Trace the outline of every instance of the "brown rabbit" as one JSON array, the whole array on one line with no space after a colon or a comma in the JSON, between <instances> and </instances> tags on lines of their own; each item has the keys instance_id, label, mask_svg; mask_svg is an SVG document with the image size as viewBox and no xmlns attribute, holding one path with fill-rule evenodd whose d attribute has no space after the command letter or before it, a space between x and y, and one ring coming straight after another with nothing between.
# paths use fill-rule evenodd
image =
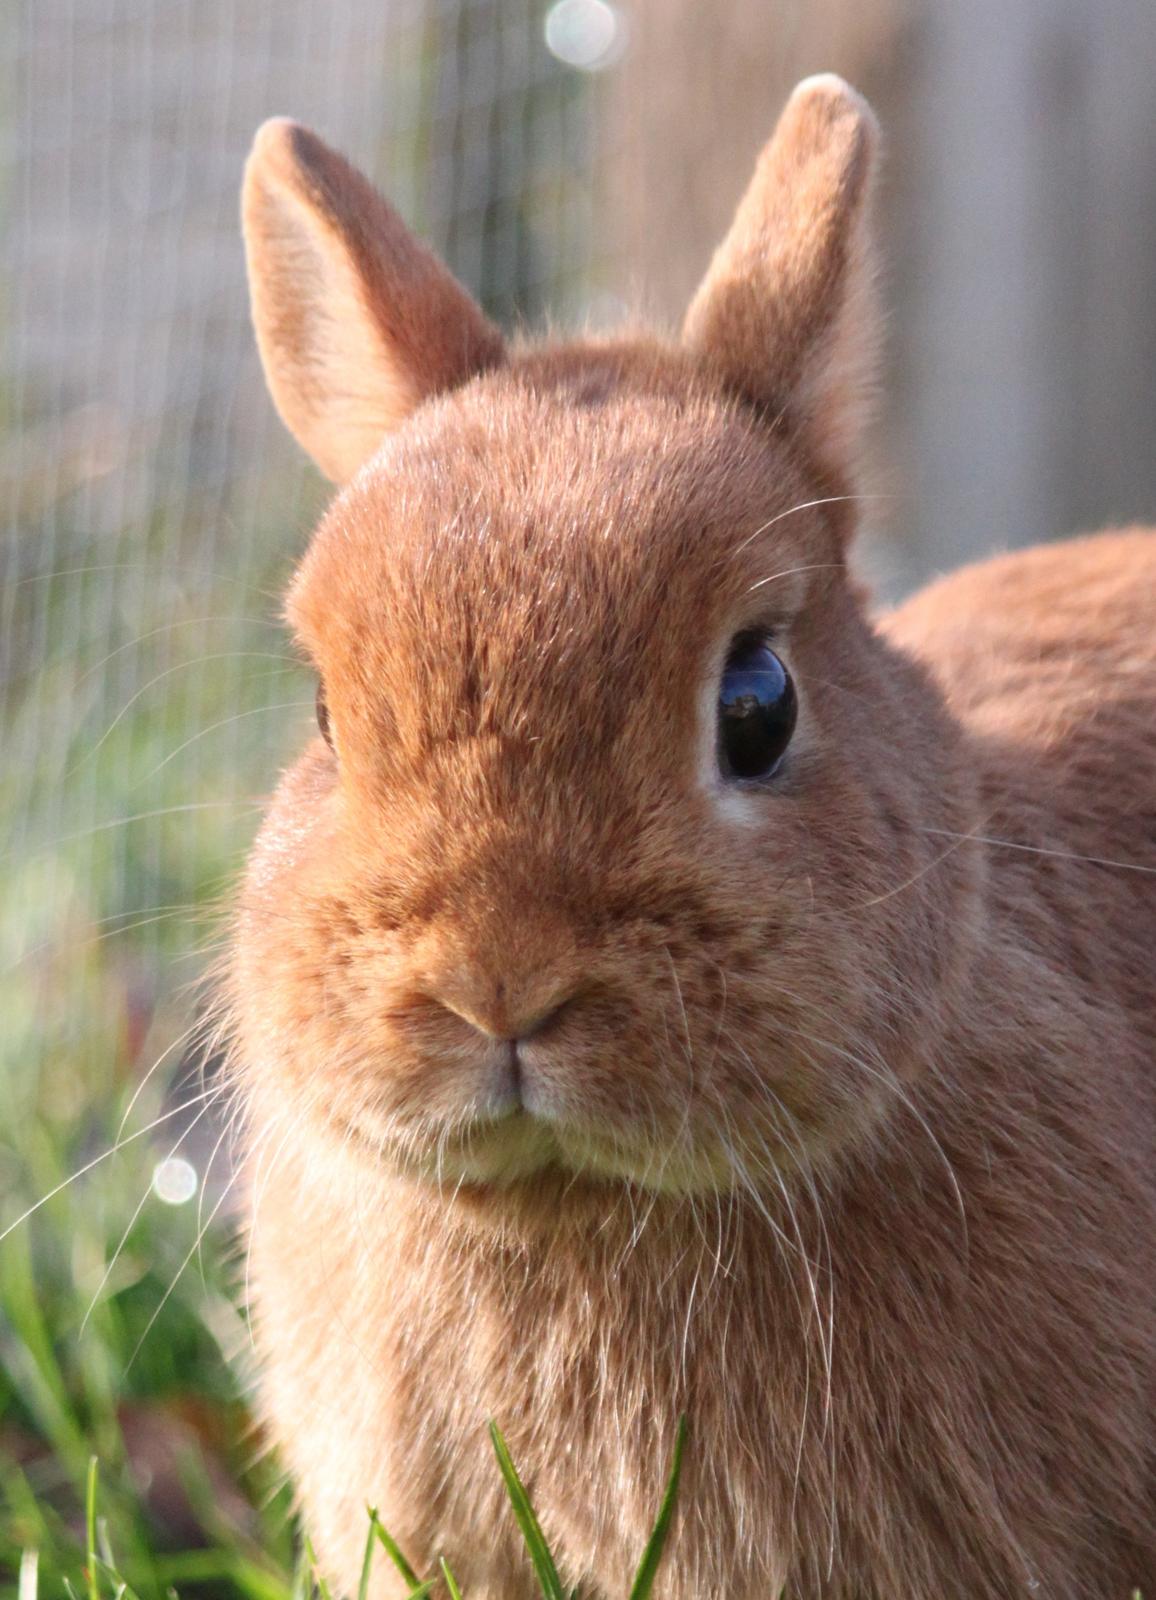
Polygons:
<instances>
[{"instance_id":1,"label":"brown rabbit","mask_svg":"<svg viewBox=\"0 0 1156 1600\"><path fill-rule=\"evenodd\" d=\"M1156 1089L1156 538L1134 531L1001 558L944 581L876 624L847 572L856 427L872 342L866 216L876 138L871 112L840 80L823 76L796 89L674 346L638 335L512 349L364 180L306 129L278 121L261 129L246 175L244 211L256 328L273 397L294 435L342 487L289 593L291 623L320 673L319 736L283 780L252 858L240 905L231 990L238 1081L248 1109L253 1300L266 1416L327 1569L353 1590L371 1502L416 1562L448 1556L470 1600L527 1600L534 1592L484 1430L500 1421L570 1584L601 1600L624 1597L658 1500L679 1413L692 1428L680 1510L659 1587L676 1600L997 1600L1124 1600L1137 1585L1156 1595L1156 1261L1152 1156Z\"/></svg>"}]
</instances>

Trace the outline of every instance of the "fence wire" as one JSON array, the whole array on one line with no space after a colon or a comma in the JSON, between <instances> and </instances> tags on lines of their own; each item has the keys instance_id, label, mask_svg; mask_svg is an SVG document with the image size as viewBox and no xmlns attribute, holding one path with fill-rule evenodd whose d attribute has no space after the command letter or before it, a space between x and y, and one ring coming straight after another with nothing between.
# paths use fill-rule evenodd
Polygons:
<instances>
[{"instance_id":1,"label":"fence wire","mask_svg":"<svg viewBox=\"0 0 1156 1600\"><path fill-rule=\"evenodd\" d=\"M167 1050L164 1071L178 1066L196 1003L189 989L221 938L221 913L265 793L309 724L312 689L278 627L280 591L325 493L277 422L263 389L249 325L237 207L242 163L255 129L267 115L289 114L311 125L373 175L499 320L582 314L591 287L590 199L595 127L588 78L546 47L544 7L527 0L28 0L4 25L8 81L0 188L0 520L0 817L0 1073L9 1130L48 1102L119 1091ZM22 1154L0 1134L0 1197Z\"/></svg>"}]
</instances>

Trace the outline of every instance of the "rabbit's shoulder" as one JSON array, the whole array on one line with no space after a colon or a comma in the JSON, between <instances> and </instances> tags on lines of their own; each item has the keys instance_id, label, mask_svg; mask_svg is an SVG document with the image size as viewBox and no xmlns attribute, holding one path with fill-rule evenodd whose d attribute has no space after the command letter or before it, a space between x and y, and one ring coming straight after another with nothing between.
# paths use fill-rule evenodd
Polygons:
<instances>
[{"instance_id":1,"label":"rabbit's shoulder","mask_svg":"<svg viewBox=\"0 0 1156 1600\"><path fill-rule=\"evenodd\" d=\"M999 556L964 568L928 586L879 622L890 641L921 660L942 687L954 712L977 732L1029 745L1043 752L1071 737L1077 727L1113 741L1156 747L1156 530L1133 529L1059 542Z\"/></svg>"}]
</instances>

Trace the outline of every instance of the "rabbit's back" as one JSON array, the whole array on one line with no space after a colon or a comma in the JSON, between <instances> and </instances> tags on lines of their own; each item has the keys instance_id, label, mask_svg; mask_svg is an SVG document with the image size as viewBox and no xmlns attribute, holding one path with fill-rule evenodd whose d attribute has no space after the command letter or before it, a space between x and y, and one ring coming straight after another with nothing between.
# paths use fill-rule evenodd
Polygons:
<instances>
[{"instance_id":1,"label":"rabbit's back","mask_svg":"<svg viewBox=\"0 0 1156 1600\"><path fill-rule=\"evenodd\" d=\"M928 586L883 621L883 629L893 641L925 662L946 692L953 710L981 738L1026 746L1040 755L1077 754L1070 742L1077 731L1127 744L1136 760L1135 775L1140 780L1144 761L1150 774L1156 729L1152 713L1156 698L1156 530L1136 529L1058 542L1000 556L963 568Z\"/></svg>"},{"instance_id":2,"label":"rabbit's back","mask_svg":"<svg viewBox=\"0 0 1156 1600\"><path fill-rule=\"evenodd\" d=\"M1040 955L1056 974L1066 974L1069 998L1077 992L1111 1018L1127 1013L1126 1038L1141 1049L1133 1082L1146 1110L1134 1132L1142 1145L1151 1131L1153 1079L1142 1055L1156 1047L1156 973L1150 956L1156 937L1156 531L1137 529L1071 540L998 557L956 572L923 590L881 624L889 638L927 665L971 738L980 791L974 834L989 843L988 889L1025 949Z\"/></svg>"}]
</instances>

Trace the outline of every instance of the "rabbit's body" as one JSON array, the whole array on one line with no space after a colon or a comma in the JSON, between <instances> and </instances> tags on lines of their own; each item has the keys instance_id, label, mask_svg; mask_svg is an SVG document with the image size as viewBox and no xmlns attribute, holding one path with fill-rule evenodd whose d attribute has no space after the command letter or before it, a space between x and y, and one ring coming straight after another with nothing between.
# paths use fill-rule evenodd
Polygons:
<instances>
[{"instance_id":1,"label":"rabbit's body","mask_svg":"<svg viewBox=\"0 0 1156 1600\"><path fill-rule=\"evenodd\" d=\"M249 867L231 982L238 1070L249 1113L252 1283L267 1421L293 1475L321 1558L353 1590L371 1501L417 1562L447 1555L471 1600L518 1600L534 1593L484 1431L500 1421L568 1578L597 1600L624 1596L656 1507L679 1413L692 1426L678 1522L660 1584L672 1600L761 1600L785 1583L791 1600L1101 1600L1155 1586L1156 1188L1153 1183L1156 714L1156 536L1129 533L1003 558L944 581L874 628L846 574L851 315L871 124L846 87L821 79L797 93L690 315L681 352L631 339L506 355L499 337L353 172L302 131L276 127L258 144L245 200L258 328L274 393L296 432L348 485L325 520L295 582L289 609L324 683L319 739L284 780Z\"/></svg>"},{"instance_id":2,"label":"rabbit's body","mask_svg":"<svg viewBox=\"0 0 1156 1600\"><path fill-rule=\"evenodd\" d=\"M535 1593L485 1438L485 1418L500 1419L550 1535L586 1595L624 1595L659 1496L676 1415L693 1418L682 1532L663 1585L676 1600L773 1595L785 1581L790 1598L1121 1596L1156 1581L1154 1490L1150 1335L1155 1289L1151 1171L1156 931L1152 877L1085 857L1151 866L1156 835L1156 646L1148 603L1156 587L1156 536L1136 533L1048 548L989 562L938 584L885 621L886 632L927 661L972 736L984 870L982 933L963 1012L894 1106L890 1137L817 1187L720 1208L625 1192L500 1220L453 1195L365 1171L348 1150L291 1149L263 1188L252 1249L273 1434L283 1443L317 1536L338 1573L357 1570L368 1499L412 1552L447 1554L469 1593L510 1599ZM1048 726L1040 719L1039 685L1048 687ZM977 848L942 836L941 850Z\"/></svg>"}]
</instances>

